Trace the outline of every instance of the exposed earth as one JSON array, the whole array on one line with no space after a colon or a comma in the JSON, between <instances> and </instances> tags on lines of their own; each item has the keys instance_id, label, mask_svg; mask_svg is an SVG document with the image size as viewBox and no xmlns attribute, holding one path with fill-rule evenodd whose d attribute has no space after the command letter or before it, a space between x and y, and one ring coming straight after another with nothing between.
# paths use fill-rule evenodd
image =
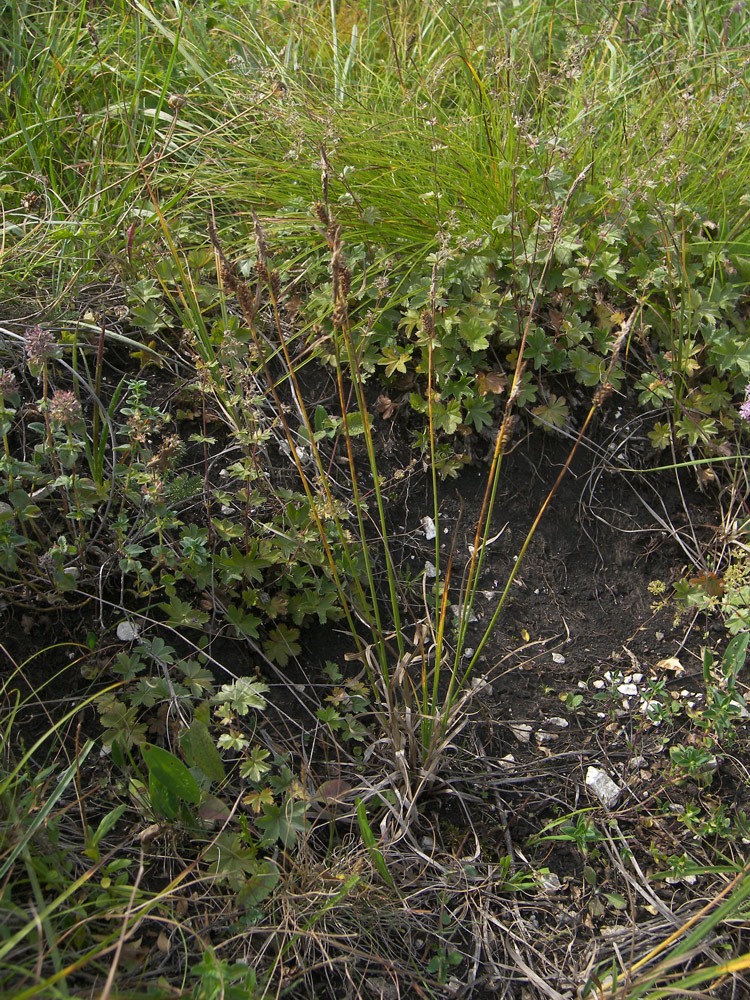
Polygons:
<instances>
[{"instance_id":1,"label":"exposed earth","mask_svg":"<svg viewBox=\"0 0 750 1000\"><path fill-rule=\"evenodd\" d=\"M690 849L690 836L679 818L688 801L722 802L733 817L748 806L746 740L720 758L710 786L675 780L667 749L687 723L684 706L703 696L701 647L726 642L722 625L678 608L668 597L677 578L706 574L705 559L720 529L719 485L699 483L692 472L648 472L660 460L649 449L640 417L623 417L624 401L608 403L577 452L538 527L480 663L481 684L467 708L468 720L445 753L445 766L410 816L409 834L383 853L407 893L413 885L416 901L431 863L441 872L447 914L446 941L467 956L456 970L440 970L433 985L434 996L570 997L590 964L631 945L635 927L658 938L679 926L683 897L679 879L654 881L654 872ZM532 523L568 457L575 437L521 426L503 465L470 643L476 642L491 615ZM331 778L352 789L358 780L377 781L376 771L359 761L301 754L302 734L315 729L315 694L330 690L321 668L333 658L345 674L351 643L340 629L322 626L307 632L303 652L281 677L263 676L271 686L270 709L261 734L269 746L289 752L318 786ZM397 418L376 420L379 443L390 471L411 468L405 477L392 480L393 540L399 563L417 575L434 556L434 544L425 537L424 518L432 513L429 476L414 463L405 428ZM488 443L474 443L475 459L456 479L440 483L440 530L446 557L455 534L454 579L458 579L473 539L486 485ZM55 640L80 641L96 624L85 607L74 615L51 611L36 620L4 612L4 645L16 662ZM354 996L423 996L403 963L421 947L413 920L385 959L355 976ZM24 707L26 738L87 689L89 681L79 676L80 692L71 691L72 671L64 671L62 688L48 682L44 703ZM590 767L601 769L622 789L614 822L585 782ZM674 711L670 732L647 715L646 704L662 681L661 700ZM213 655L242 674L249 656L234 643L216 647ZM26 672L29 685L37 685L60 665L53 649ZM334 825L344 844L353 827L350 804L341 806ZM596 827L564 826L565 815L595 817ZM525 873L525 892L514 898L502 886ZM415 620L421 616L419 585L411 590ZM84 729L96 734L95 712L83 716ZM459 882L450 879L445 859L458 863ZM320 979L320 996L335 995L337 987ZM363 914L378 902L362 900ZM627 862L626 841L636 852ZM95 763L87 778L97 781Z\"/></svg>"}]
</instances>

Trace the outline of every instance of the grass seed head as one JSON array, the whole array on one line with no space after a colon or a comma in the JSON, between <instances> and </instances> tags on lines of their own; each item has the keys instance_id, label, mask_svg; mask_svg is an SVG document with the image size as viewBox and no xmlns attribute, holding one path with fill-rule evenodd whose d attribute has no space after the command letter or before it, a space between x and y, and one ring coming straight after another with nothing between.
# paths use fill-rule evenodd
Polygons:
<instances>
[{"instance_id":1,"label":"grass seed head","mask_svg":"<svg viewBox=\"0 0 750 1000\"><path fill-rule=\"evenodd\" d=\"M599 386L594 394L593 401L593 405L598 408L610 397L613 391L612 383L606 382Z\"/></svg>"}]
</instances>

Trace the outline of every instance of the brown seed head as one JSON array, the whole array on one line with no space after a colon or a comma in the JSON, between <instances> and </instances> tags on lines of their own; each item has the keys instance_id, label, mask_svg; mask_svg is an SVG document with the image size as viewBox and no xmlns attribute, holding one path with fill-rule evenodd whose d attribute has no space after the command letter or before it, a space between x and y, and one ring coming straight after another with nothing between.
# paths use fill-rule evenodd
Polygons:
<instances>
[{"instance_id":1,"label":"brown seed head","mask_svg":"<svg viewBox=\"0 0 750 1000\"><path fill-rule=\"evenodd\" d=\"M81 404L73 392L69 390L57 390L50 401L49 408L50 419L53 424L71 429L81 425L83 418Z\"/></svg>"},{"instance_id":2,"label":"brown seed head","mask_svg":"<svg viewBox=\"0 0 750 1000\"><path fill-rule=\"evenodd\" d=\"M337 253L341 251L341 240L340 236L341 232L341 225L333 219L328 226L327 234L328 242L334 253Z\"/></svg>"},{"instance_id":3,"label":"brown seed head","mask_svg":"<svg viewBox=\"0 0 750 1000\"><path fill-rule=\"evenodd\" d=\"M334 327L338 329L342 328L346 323L348 310L347 309L347 305L345 300L338 300L335 305L332 316L332 322Z\"/></svg>"},{"instance_id":4,"label":"brown seed head","mask_svg":"<svg viewBox=\"0 0 750 1000\"><path fill-rule=\"evenodd\" d=\"M44 329L40 326L36 325L27 329L25 335L25 347L27 363L32 371L40 369L47 361L56 355L56 341L51 331Z\"/></svg>"},{"instance_id":5,"label":"brown seed head","mask_svg":"<svg viewBox=\"0 0 750 1000\"><path fill-rule=\"evenodd\" d=\"M268 256L267 245L264 232L257 214L253 210L252 212L258 257L267 268L267 260Z\"/></svg>"},{"instance_id":6,"label":"brown seed head","mask_svg":"<svg viewBox=\"0 0 750 1000\"><path fill-rule=\"evenodd\" d=\"M255 301L247 285L243 282L237 281L235 289L235 294L244 316L247 322L251 323L254 318L256 311Z\"/></svg>"},{"instance_id":7,"label":"brown seed head","mask_svg":"<svg viewBox=\"0 0 750 1000\"><path fill-rule=\"evenodd\" d=\"M496 443L498 454L501 454L505 452L512 438L513 433L516 420L515 416L508 414L503 419L498 435L498 439Z\"/></svg>"},{"instance_id":8,"label":"brown seed head","mask_svg":"<svg viewBox=\"0 0 750 1000\"><path fill-rule=\"evenodd\" d=\"M225 288L232 292L236 292L238 282L236 277L228 263L224 263L222 266L221 271L222 282Z\"/></svg>"},{"instance_id":9,"label":"brown seed head","mask_svg":"<svg viewBox=\"0 0 750 1000\"><path fill-rule=\"evenodd\" d=\"M18 392L18 384L15 376L13 372L4 368L0 370L0 398L6 398Z\"/></svg>"},{"instance_id":10,"label":"brown seed head","mask_svg":"<svg viewBox=\"0 0 750 1000\"><path fill-rule=\"evenodd\" d=\"M523 385L523 378L526 368L526 364L524 361L520 366L513 381L509 399L510 402L514 402L520 395Z\"/></svg>"},{"instance_id":11,"label":"brown seed head","mask_svg":"<svg viewBox=\"0 0 750 1000\"><path fill-rule=\"evenodd\" d=\"M596 391L593 398L593 405L598 408L610 397L613 391L613 387L611 383L605 381Z\"/></svg>"}]
</instances>

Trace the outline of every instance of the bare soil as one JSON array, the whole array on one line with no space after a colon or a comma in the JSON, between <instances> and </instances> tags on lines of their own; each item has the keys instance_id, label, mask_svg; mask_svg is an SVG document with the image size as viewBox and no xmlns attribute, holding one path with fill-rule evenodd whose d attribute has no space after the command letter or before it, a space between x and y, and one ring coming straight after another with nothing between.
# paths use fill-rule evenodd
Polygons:
<instances>
[{"instance_id":1,"label":"bare soil","mask_svg":"<svg viewBox=\"0 0 750 1000\"><path fill-rule=\"evenodd\" d=\"M731 816L748 807L746 740L722 757L709 787L677 781L669 765L668 746L688 724L683 716L668 729L648 723L641 706L650 682L662 680L684 703L686 691L700 693L702 681L700 650L705 643L718 648L725 635L721 624L686 614L653 591L655 582L669 586L685 574L700 574L719 525L718 486L702 487L691 472L648 472L661 461L649 450L643 418L622 401L609 404L574 458L539 525L477 671L487 683L469 705L470 720L446 754L446 768L413 817L412 837L442 857L471 858L487 873L503 868L506 877L548 869L547 881L515 898L490 881L483 891L498 911L487 924L482 956L431 982L432 995L528 998L547 995L536 980L568 997L589 962L630 946L638 926L656 938L667 936L695 896L696 886L662 880L655 891L618 860L626 838L641 872L650 878L670 858L690 851L692 843L680 816L687 802L724 803ZM477 603L470 644L477 642L492 613L531 525L569 455L574 437L522 425L503 465ZM274 713L272 742L305 762L318 784L357 766L296 756L294 740L315 728L315 692L326 693L322 664L334 658L345 673L351 644L340 630L321 626L307 631L304 651L283 678L270 676ZM416 576L434 556L434 544L425 538L421 519L432 514L429 476L414 464L406 417L375 420L384 461L395 552L402 579ZM485 491L489 442L473 441L474 463L440 487L441 545L446 557L454 542L455 579L467 560ZM73 614L50 610L35 619L6 610L3 617L4 647L18 663L55 639L81 642L89 629L98 631L93 602ZM53 650L24 671L29 689L47 681L42 703L24 708L25 737L48 726L50 715L68 708L90 682L66 669L61 687L51 678L60 665ZM584 783L591 766L605 770L623 789L614 822ZM587 808L603 832L591 845L548 825ZM363 996L389 996L379 967L357 979ZM248 653L231 643L213 654L241 673L246 671ZM394 956L385 983L400 982L403 996L425 996L414 979L400 979ZM420 585L405 594L405 621L421 617ZM456 928L450 945L470 951L476 937ZM319 981L319 996L337 995L330 982ZM403 884L419 880L405 863ZM96 714L88 712L84 728L96 729ZM717 852L732 851L716 837ZM514 950L500 936L505 926ZM632 684L635 695L617 689Z\"/></svg>"}]
</instances>

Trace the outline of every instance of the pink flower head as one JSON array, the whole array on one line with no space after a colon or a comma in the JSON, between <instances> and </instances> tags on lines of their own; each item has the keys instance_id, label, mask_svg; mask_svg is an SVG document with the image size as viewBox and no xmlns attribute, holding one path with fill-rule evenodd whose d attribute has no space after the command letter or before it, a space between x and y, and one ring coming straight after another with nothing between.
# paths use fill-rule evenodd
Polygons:
<instances>
[{"instance_id":1,"label":"pink flower head","mask_svg":"<svg viewBox=\"0 0 750 1000\"><path fill-rule=\"evenodd\" d=\"M745 392L745 400L739 409L739 416L749 422L750 422L750 383L748 383Z\"/></svg>"}]
</instances>

